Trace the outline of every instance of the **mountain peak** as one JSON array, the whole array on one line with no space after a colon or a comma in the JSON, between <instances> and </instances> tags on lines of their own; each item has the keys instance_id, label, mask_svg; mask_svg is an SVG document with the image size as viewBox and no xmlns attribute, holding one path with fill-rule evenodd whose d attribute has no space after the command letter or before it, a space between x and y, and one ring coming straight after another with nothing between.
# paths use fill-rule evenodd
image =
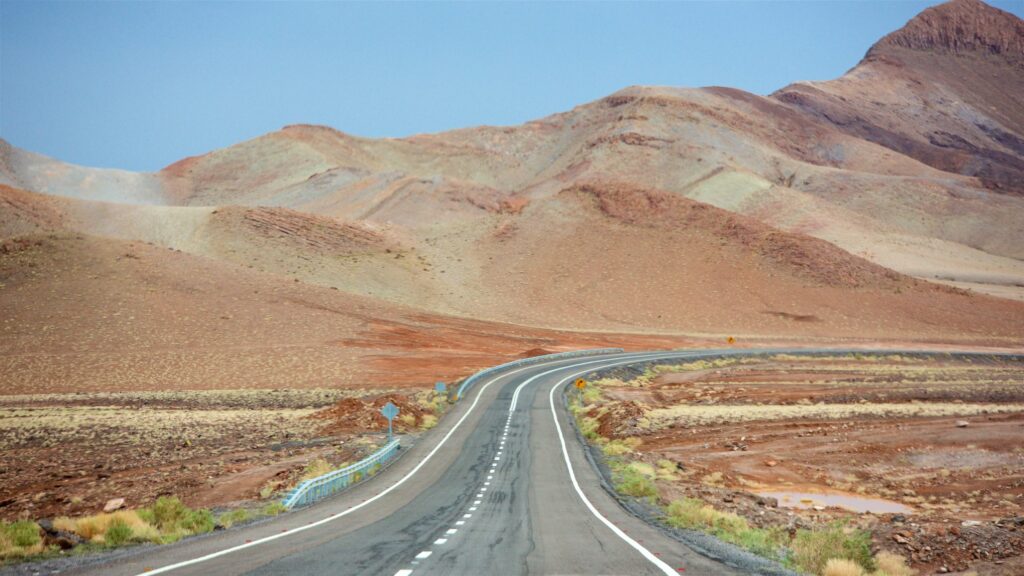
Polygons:
<instances>
[{"instance_id":1,"label":"mountain peak","mask_svg":"<svg viewBox=\"0 0 1024 576\"><path fill-rule=\"evenodd\" d=\"M912 19L902 28L885 36L868 51L869 56L893 47L921 51L962 54L967 53L981 53L1001 55L1011 61L1024 61L1024 21L1014 15L995 8L979 0L954 0L926 9Z\"/></svg>"}]
</instances>

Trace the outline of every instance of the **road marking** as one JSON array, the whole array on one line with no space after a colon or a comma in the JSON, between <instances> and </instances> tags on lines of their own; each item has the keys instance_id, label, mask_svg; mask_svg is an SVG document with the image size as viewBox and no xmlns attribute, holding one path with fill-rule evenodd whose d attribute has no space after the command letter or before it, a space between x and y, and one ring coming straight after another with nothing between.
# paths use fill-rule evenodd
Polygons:
<instances>
[{"instance_id":1,"label":"road marking","mask_svg":"<svg viewBox=\"0 0 1024 576\"><path fill-rule=\"evenodd\" d=\"M444 538L440 538L436 540L435 540L434 544L437 545L442 545L446 543L448 539Z\"/></svg>"},{"instance_id":2,"label":"road marking","mask_svg":"<svg viewBox=\"0 0 1024 576\"><path fill-rule=\"evenodd\" d=\"M425 559L429 557L432 553L432 551L427 550L429 551L423 551L419 553L414 557L417 559Z\"/></svg>"},{"instance_id":3,"label":"road marking","mask_svg":"<svg viewBox=\"0 0 1024 576\"><path fill-rule=\"evenodd\" d=\"M477 507L473 506L475 507L470 507L469 510L472 511L476 511L477 509Z\"/></svg>"},{"instance_id":4,"label":"road marking","mask_svg":"<svg viewBox=\"0 0 1024 576\"><path fill-rule=\"evenodd\" d=\"M465 514L464 514L463 518L471 518L472 516L472 514L467 514L469 513Z\"/></svg>"},{"instance_id":5,"label":"road marking","mask_svg":"<svg viewBox=\"0 0 1024 576\"><path fill-rule=\"evenodd\" d=\"M474 505L479 505L481 502L481 500L476 500L475 502L474 500Z\"/></svg>"},{"instance_id":6,"label":"road marking","mask_svg":"<svg viewBox=\"0 0 1024 576\"><path fill-rule=\"evenodd\" d=\"M312 523L250 541L195 558L142 572L137 576L149 576L200 563L241 550L314 528L350 514L365 507L393 491L410 479L441 449L475 409L485 390L498 381L518 373L537 368L536 365L523 367L497 375L480 387L469 408L443 437L435 447L403 477L379 493L347 509ZM564 369L609 361L608 357L603 359L564 366L535 375L517 387L513 395L512 404L509 411L509 422L520 391L526 385L541 376ZM652 355L648 354L639 354L631 358L634 361Z\"/></svg>"},{"instance_id":7,"label":"road marking","mask_svg":"<svg viewBox=\"0 0 1024 576\"><path fill-rule=\"evenodd\" d=\"M352 513L366 506L383 497L403 484L421 469L447 442L450 438L475 409L485 390L494 383L505 378L526 370L535 369L537 366L526 366L496 376L480 387L472 403L465 413L452 427L432 450L404 476L395 483L376 495L342 511L315 522L294 528L286 532L282 532L250 541L195 558L142 572L137 576L149 576L167 572L180 568L196 564L251 547L304 531L327 523Z\"/></svg>"},{"instance_id":8,"label":"road marking","mask_svg":"<svg viewBox=\"0 0 1024 576\"><path fill-rule=\"evenodd\" d=\"M410 576L413 572L412 570L408 569L404 569L397 572L396 572L395 576Z\"/></svg>"},{"instance_id":9,"label":"road marking","mask_svg":"<svg viewBox=\"0 0 1024 576\"><path fill-rule=\"evenodd\" d=\"M446 530L446 534L450 534L449 535L457 533L458 530L454 528L453 528Z\"/></svg>"},{"instance_id":10,"label":"road marking","mask_svg":"<svg viewBox=\"0 0 1024 576\"><path fill-rule=\"evenodd\" d=\"M456 526L461 526L465 524L465 521L461 520L455 522Z\"/></svg>"},{"instance_id":11,"label":"road marking","mask_svg":"<svg viewBox=\"0 0 1024 576\"><path fill-rule=\"evenodd\" d=\"M666 575L674 575L678 573L667 564L626 534L602 515L597 510L583 492L576 478L568 453L566 444L555 408L554 392L575 376L579 376L591 370L587 370L565 378L554 385L549 393L549 401L552 414L570 480L576 492L590 512L624 541L640 553Z\"/></svg>"},{"instance_id":12,"label":"road marking","mask_svg":"<svg viewBox=\"0 0 1024 576\"><path fill-rule=\"evenodd\" d=\"M485 481L484 486L489 486L490 484L490 482L486 482Z\"/></svg>"}]
</instances>

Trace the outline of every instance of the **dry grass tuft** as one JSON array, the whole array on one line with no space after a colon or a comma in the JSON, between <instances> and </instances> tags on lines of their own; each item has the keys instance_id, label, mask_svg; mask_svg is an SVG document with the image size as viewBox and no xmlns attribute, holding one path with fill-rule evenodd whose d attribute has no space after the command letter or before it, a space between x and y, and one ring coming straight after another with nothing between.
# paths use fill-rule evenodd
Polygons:
<instances>
[{"instance_id":1,"label":"dry grass tuft","mask_svg":"<svg viewBox=\"0 0 1024 576\"><path fill-rule=\"evenodd\" d=\"M328 473L334 469L331 464L322 458L317 458L306 465L306 466L300 479L302 481L318 477Z\"/></svg>"},{"instance_id":2,"label":"dry grass tuft","mask_svg":"<svg viewBox=\"0 0 1024 576\"><path fill-rule=\"evenodd\" d=\"M865 576L864 569L854 561L845 559L830 559L826 564L821 576Z\"/></svg>"},{"instance_id":3,"label":"dry grass tuft","mask_svg":"<svg viewBox=\"0 0 1024 576\"><path fill-rule=\"evenodd\" d=\"M907 566L904 558L897 554L886 551L880 551L875 557L877 568L875 574L878 576L914 576L916 571Z\"/></svg>"}]
</instances>

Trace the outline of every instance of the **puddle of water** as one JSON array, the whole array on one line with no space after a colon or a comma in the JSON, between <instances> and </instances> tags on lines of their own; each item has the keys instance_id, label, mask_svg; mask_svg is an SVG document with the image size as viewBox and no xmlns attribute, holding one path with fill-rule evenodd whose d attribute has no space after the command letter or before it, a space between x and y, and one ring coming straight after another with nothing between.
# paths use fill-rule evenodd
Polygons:
<instances>
[{"instance_id":1,"label":"puddle of water","mask_svg":"<svg viewBox=\"0 0 1024 576\"><path fill-rule=\"evenodd\" d=\"M913 509L900 503L888 500L837 492L825 493L790 491L758 491L757 494L761 496L776 498L782 507L806 509L816 506L837 507L856 512L887 513L897 513L908 514L913 513Z\"/></svg>"}]
</instances>

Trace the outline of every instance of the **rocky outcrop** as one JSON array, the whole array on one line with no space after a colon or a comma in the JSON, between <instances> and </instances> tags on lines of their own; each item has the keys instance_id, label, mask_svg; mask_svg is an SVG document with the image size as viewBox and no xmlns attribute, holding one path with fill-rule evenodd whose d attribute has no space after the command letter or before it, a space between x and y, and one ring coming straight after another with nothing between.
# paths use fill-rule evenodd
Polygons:
<instances>
[{"instance_id":1,"label":"rocky outcrop","mask_svg":"<svg viewBox=\"0 0 1024 576\"><path fill-rule=\"evenodd\" d=\"M955 0L927 9L911 20L902 28L886 36L872 47L868 54L869 58L893 46L912 50L955 53L978 52L1001 55L1012 61L1024 63L1024 22L1013 15L990 6L978 0Z\"/></svg>"}]
</instances>

